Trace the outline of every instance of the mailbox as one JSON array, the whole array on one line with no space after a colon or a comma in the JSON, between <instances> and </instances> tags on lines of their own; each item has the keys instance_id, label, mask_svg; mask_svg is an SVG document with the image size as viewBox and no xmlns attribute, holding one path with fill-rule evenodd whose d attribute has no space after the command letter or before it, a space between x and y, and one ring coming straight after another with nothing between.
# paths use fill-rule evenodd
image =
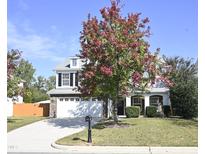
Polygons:
<instances>
[{"instance_id":1,"label":"mailbox","mask_svg":"<svg viewBox=\"0 0 205 154\"><path fill-rule=\"evenodd\" d=\"M88 122L92 120L92 117L90 116L86 116L85 119L86 122Z\"/></svg>"},{"instance_id":2,"label":"mailbox","mask_svg":"<svg viewBox=\"0 0 205 154\"><path fill-rule=\"evenodd\" d=\"M85 117L85 121L88 122L88 143L92 143L91 129L91 123L92 117L88 115L88 116Z\"/></svg>"}]
</instances>

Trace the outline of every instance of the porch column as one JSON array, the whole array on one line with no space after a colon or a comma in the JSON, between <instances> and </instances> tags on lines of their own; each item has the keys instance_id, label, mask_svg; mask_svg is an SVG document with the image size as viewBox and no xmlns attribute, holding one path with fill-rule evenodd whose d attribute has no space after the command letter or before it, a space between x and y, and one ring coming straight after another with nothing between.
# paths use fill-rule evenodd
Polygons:
<instances>
[{"instance_id":1,"label":"porch column","mask_svg":"<svg viewBox=\"0 0 205 154\"><path fill-rule=\"evenodd\" d=\"M163 105L170 105L170 103L169 96L167 95L163 95Z\"/></svg>"},{"instance_id":2,"label":"porch column","mask_svg":"<svg viewBox=\"0 0 205 154\"><path fill-rule=\"evenodd\" d=\"M131 96L127 96L129 97L126 97L126 107L129 106L131 106Z\"/></svg>"},{"instance_id":3,"label":"porch column","mask_svg":"<svg viewBox=\"0 0 205 154\"><path fill-rule=\"evenodd\" d=\"M150 95L146 95L148 94L144 95L145 105L145 110L144 114L146 114L146 107L150 105L149 99L150 101Z\"/></svg>"},{"instance_id":4,"label":"porch column","mask_svg":"<svg viewBox=\"0 0 205 154\"><path fill-rule=\"evenodd\" d=\"M112 102L109 98L108 101L108 118L112 116Z\"/></svg>"}]
</instances>

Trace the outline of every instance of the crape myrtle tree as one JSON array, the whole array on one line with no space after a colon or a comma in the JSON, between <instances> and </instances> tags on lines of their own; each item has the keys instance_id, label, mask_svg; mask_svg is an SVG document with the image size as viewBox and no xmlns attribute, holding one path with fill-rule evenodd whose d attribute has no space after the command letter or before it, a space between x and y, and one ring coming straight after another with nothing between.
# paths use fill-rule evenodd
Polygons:
<instances>
[{"instance_id":1,"label":"crape myrtle tree","mask_svg":"<svg viewBox=\"0 0 205 154\"><path fill-rule=\"evenodd\" d=\"M150 85L155 83L156 79L156 76L158 76L157 80L162 80L169 85L170 81L161 72L162 65L158 58L158 49L153 55L149 50L149 43L144 39L150 35L150 29L147 25L149 18L140 19L140 13L132 13L125 17L120 16L120 9L119 4L115 1L111 1L111 7L106 7L101 9L100 12L102 16L101 20L99 20L95 17L91 17L88 15L87 21L83 22L83 28L80 39L82 49L78 56L83 59L85 63L80 76L81 83L78 89L86 96L90 96L99 97L112 100L113 112L112 112L114 121L117 122L117 105L119 97L126 96L129 91L134 91L138 90L143 91ZM143 78L145 74L147 77Z\"/></svg>"}]
</instances>

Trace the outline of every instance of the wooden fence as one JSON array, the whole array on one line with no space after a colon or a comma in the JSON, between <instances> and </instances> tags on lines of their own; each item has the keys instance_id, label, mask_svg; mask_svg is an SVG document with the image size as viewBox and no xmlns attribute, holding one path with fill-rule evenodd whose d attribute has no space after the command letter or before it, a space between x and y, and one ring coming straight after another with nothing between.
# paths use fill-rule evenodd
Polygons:
<instances>
[{"instance_id":1,"label":"wooden fence","mask_svg":"<svg viewBox=\"0 0 205 154\"><path fill-rule=\"evenodd\" d=\"M46 117L49 116L49 105L50 105L49 103L41 104L32 104L28 103L30 104L14 104L13 107L13 116L42 116Z\"/></svg>"}]
</instances>

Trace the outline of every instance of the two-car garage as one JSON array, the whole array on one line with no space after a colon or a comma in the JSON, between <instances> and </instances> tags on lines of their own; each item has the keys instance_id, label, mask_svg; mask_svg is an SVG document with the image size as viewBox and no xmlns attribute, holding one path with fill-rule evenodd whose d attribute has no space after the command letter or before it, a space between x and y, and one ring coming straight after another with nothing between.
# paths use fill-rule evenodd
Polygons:
<instances>
[{"instance_id":1,"label":"two-car garage","mask_svg":"<svg viewBox=\"0 0 205 154\"><path fill-rule=\"evenodd\" d=\"M102 117L103 113L103 102L98 100L95 98L85 99L78 97L58 97L56 101L56 117L84 117L88 115L90 115L93 117Z\"/></svg>"}]
</instances>

